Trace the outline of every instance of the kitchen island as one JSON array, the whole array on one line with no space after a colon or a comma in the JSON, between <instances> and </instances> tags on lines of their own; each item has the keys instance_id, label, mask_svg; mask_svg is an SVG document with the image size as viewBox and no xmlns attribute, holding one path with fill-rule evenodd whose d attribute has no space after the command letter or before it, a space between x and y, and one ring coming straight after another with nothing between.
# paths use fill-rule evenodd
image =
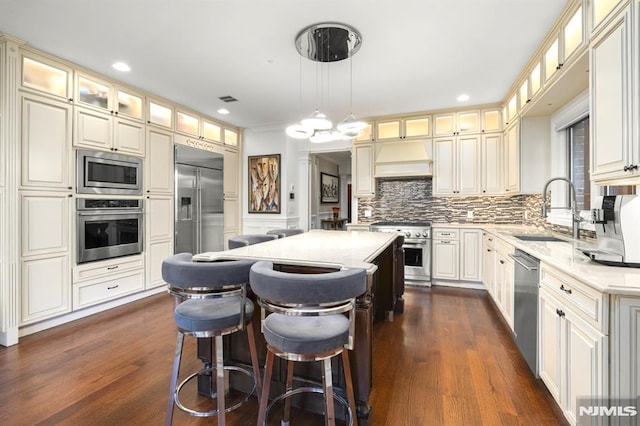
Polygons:
<instances>
[{"instance_id":1,"label":"kitchen island","mask_svg":"<svg viewBox=\"0 0 640 426\"><path fill-rule=\"evenodd\" d=\"M367 291L357 299L355 322L355 343L350 355L353 382L360 424L366 424L371 409L368 402L372 387L372 345L374 320L392 320L394 312L401 313L403 309L404 277L403 236L399 234L355 231L337 231L314 230L298 235L225 251L202 253L193 257L195 261L215 261L241 259L266 260L274 263L274 269L296 273L325 273L347 268L364 268L367 272ZM244 336L229 335L229 361L249 365L248 348ZM296 369L296 379L321 382L320 366L315 363L302 363ZM286 362L280 360L275 367L273 376L278 382L271 385L282 392L284 385L281 380ZM266 346L262 335L258 333L256 339L261 364L266 354ZM306 408L322 411L321 404L310 403ZM343 388L343 374L335 374L339 378L338 386ZM255 326L259 327L260 315L254 315ZM342 368L337 361L334 366L335 372ZM199 354L207 358L209 354Z\"/></svg>"}]
</instances>

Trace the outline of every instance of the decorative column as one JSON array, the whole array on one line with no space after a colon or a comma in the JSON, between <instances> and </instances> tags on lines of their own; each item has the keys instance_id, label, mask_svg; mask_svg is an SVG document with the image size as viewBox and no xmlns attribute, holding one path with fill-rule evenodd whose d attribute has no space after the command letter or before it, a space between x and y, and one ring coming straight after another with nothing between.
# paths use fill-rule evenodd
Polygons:
<instances>
[{"instance_id":1,"label":"decorative column","mask_svg":"<svg viewBox=\"0 0 640 426\"><path fill-rule=\"evenodd\" d=\"M300 228L306 230L310 230L311 201L310 194L312 194L311 180L312 165L309 156L309 152L300 152L298 160L298 176L297 193L299 210Z\"/></svg>"},{"instance_id":2,"label":"decorative column","mask_svg":"<svg viewBox=\"0 0 640 426\"><path fill-rule=\"evenodd\" d=\"M19 185L20 145L19 113L17 97L20 80L19 46L25 42L8 35L0 35L0 225L0 345L7 346L18 344L19 311L20 303L20 264L19 245L20 229L18 185Z\"/></svg>"}]
</instances>

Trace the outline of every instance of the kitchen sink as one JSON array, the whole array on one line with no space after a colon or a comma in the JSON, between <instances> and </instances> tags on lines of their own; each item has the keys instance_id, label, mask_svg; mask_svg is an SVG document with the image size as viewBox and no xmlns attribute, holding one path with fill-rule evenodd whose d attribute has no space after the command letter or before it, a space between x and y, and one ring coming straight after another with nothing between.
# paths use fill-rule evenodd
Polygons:
<instances>
[{"instance_id":1,"label":"kitchen sink","mask_svg":"<svg viewBox=\"0 0 640 426\"><path fill-rule=\"evenodd\" d=\"M552 242L567 242L566 240L560 239L555 237L551 235L537 234L527 234L523 235L514 235L514 237L524 241L531 241Z\"/></svg>"}]
</instances>

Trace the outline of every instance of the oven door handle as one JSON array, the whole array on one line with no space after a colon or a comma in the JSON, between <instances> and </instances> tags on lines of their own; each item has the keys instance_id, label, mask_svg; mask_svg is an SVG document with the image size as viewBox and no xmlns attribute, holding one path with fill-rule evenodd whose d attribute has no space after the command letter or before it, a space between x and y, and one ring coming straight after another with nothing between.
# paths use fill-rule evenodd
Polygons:
<instances>
[{"instance_id":1,"label":"oven door handle","mask_svg":"<svg viewBox=\"0 0 640 426\"><path fill-rule=\"evenodd\" d=\"M79 217L80 216L101 216L122 215L131 215L142 214L142 212L138 211L129 211L123 212L124 211L109 212L111 211L104 212L104 211L100 213L91 212L93 213L86 213L78 212Z\"/></svg>"},{"instance_id":2,"label":"oven door handle","mask_svg":"<svg viewBox=\"0 0 640 426\"><path fill-rule=\"evenodd\" d=\"M403 247L422 247L427 245L428 241L426 240L422 240L418 242L406 242L406 240L403 244Z\"/></svg>"}]
</instances>

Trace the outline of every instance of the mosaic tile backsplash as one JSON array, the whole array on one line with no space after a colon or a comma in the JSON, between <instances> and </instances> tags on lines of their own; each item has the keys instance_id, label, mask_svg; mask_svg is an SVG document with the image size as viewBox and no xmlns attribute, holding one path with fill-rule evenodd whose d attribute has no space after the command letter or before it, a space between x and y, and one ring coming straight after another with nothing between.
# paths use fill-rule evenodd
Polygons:
<instances>
[{"instance_id":1,"label":"mosaic tile backsplash","mask_svg":"<svg viewBox=\"0 0 640 426\"><path fill-rule=\"evenodd\" d=\"M454 223L477 224L491 223L500 224L524 224L542 227L550 231L571 235L571 228L546 224L541 214L542 194L502 196L434 197L432 193L432 178L387 178L376 180L376 196L372 198L358 198L358 222L364 224L380 221L428 221L436 223ZM582 230L581 237L595 237L594 232ZM372 210L372 217L365 217L364 210ZM472 218L467 217L468 211L474 212Z\"/></svg>"}]
</instances>

